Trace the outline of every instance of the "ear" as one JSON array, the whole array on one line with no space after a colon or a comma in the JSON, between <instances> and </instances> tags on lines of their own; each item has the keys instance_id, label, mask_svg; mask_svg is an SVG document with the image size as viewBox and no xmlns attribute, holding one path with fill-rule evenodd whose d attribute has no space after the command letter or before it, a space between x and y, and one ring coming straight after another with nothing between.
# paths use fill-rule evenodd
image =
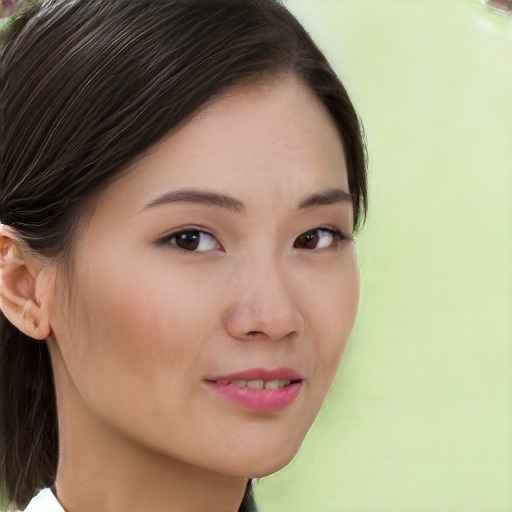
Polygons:
<instances>
[{"instance_id":1,"label":"ear","mask_svg":"<svg viewBox=\"0 0 512 512\"><path fill-rule=\"evenodd\" d=\"M49 289L52 285L52 281L48 279L49 275L48 266L43 264L41 260L35 257L21 241L15 230L7 226L0 225L0 307L6 318L23 333L30 337L41 340L47 338L51 333L50 321L48 311L48 298L52 296Z\"/></svg>"}]
</instances>

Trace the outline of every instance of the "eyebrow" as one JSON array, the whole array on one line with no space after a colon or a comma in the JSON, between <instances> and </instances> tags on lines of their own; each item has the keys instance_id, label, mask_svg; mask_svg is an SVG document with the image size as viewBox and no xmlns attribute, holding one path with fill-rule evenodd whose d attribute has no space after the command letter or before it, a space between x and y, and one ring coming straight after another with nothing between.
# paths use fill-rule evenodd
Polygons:
<instances>
[{"instance_id":1,"label":"eyebrow","mask_svg":"<svg viewBox=\"0 0 512 512\"><path fill-rule=\"evenodd\" d=\"M197 203L224 208L237 212L243 212L245 209L245 205L240 201L231 197L219 193L196 189L182 189L166 193L160 196L148 204L143 209L143 211L165 204L184 202L191 203Z\"/></svg>"},{"instance_id":2,"label":"eyebrow","mask_svg":"<svg viewBox=\"0 0 512 512\"><path fill-rule=\"evenodd\" d=\"M199 189L181 189L174 191L165 193L143 207L142 212L161 205L184 202L202 204L224 208L239 213L243 213L246 209L245 204L239 200L223 194ZM338 203L347 202L352 203L352 196L348 191L341 189L330 189L319 193L315 193L308 196L301 201L298 207L299 210L320 206L332 205Z\"/></svg>"},{"instance_id":3,"label":"eyebrow","mask_svg":"<svg viewBox=\"0 0 512 512\"><path fill-rule=\"evenodd\" d=\"M353 203L352 195L348 191L341 189L331 189L323 192L310 195L305 198L299 205L299 209L304 209L312 207L336 204L337 203L346 202Z\"/></svg>"}]
</instances>

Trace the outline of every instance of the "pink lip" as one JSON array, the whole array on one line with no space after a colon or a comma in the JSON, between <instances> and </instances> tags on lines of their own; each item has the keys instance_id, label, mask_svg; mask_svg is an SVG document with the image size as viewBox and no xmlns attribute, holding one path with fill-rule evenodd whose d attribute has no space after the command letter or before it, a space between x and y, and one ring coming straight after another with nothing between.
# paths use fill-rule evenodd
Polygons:
<instances>
[{"instance_id":1,"label":"pink lip","mask_svg":"<svg viewBox=\"0 0 512 512\"><path fill-rule=\"evenodd\" d=\"M209 381L214 381L218 382L236 380L234 379L249 380L301 380L305 380L305 376L299 371L295 369L287 367L281 367L271 370L263 368L255 368L233 373L226 375L215 377L211 379L206 379Z\"/></svg>"},{"instance_id":2,"label":"pink lip","mask_svg":"<svg viewBox=\"0 0 512 512\"><path fill-rule=\"evenodd\" d=\"M207 386L214 391L231 401L235 402L244 407L249 409L266 412L273 411L277 411L286 407L297 397L301 390L304 383L305 378L302 373L294 369L284 367L273 370L269 370L261 368L257 368L225 375L214 379L209 379L205 381ZM256 389L241 387L232 384L229 382L236 379L245 380L288 380L292 381L289 385L278 389Z\"/></svg>"}]
</instances>

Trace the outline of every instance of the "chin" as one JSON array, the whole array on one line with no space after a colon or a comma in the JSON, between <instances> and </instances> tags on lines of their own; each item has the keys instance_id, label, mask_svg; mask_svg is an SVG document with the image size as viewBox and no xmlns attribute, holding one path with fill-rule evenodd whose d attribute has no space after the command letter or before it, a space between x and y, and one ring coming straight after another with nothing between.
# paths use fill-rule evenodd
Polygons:
<instances>
[{"instance_id":1,"label":"chin","mask_svg":"<svg viewBox=\"0 0 512 512\"><path fill-rule=\"evenodd\" d=\"M221 471L225 473L253 478L259 478L271 475L282 469L290 463L298 451L299 446L294 446L286 450L282 449L266 450L262 449L258 450L248 450L239 454L238 460L233 460L233 465L229 467L224 466Z\"/></svg>"},{"instance_id":2,"label":"chin","mask_svg":"<svg viewBox=\"0 0 512 512\"><path fill-rule=\"evenodd\" d=\"M260 467L250 473L250 471L244 474L250 478L261 478L269 476L279 471L288 465L294 457L291 457L285 461L278 464L268 465L268 464Z\"/></svg>"}]
</instances>

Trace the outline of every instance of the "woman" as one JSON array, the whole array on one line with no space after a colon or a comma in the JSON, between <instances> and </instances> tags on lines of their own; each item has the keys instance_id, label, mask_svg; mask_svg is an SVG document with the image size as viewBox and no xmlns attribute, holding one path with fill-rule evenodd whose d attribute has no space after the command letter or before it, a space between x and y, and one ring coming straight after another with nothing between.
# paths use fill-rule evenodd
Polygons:
<instances>
[{"instance_id":1,"label":"woman","mask_svg":"<svg viewBox=\"0 0 512 512\"><path fill-rule=\"evenodd\" d=\"M9 504L31 511L230 511L254 509L250 479L276 472L292 459L318 412L331 385L356 316L359 287L353 232L366 208L365 154L358 118L341 83L303 28L279 2L267 0L47 0L28 4L4 33L1 65L2 165L0 206L3 328L2 333L2 485Z\"/></svg>"}]
</instances>

